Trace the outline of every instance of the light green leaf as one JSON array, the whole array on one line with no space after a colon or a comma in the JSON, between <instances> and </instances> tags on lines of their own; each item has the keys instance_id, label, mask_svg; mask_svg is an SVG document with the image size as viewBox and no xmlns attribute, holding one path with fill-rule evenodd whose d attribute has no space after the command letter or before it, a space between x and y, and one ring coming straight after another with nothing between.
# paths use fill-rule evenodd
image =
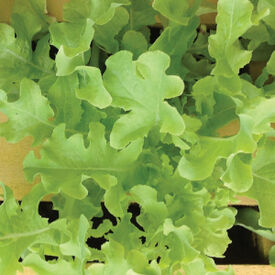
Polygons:
<instances>
[{"instance_id":1,"label":"light green leaf","mask_svg":"<svg viewBox=\"0 0 275 275\"><path fill-rule=\"evenodd\" d=\"M75 261L79 262L83 269L85 268L86 261L90 254L89 250L86 243L86 239L87 239L86 235L90 225L87 219L84 215L81 215L79 219L75 220L71 220L71 221L68 226L68 230L69 230L71 234L70 239L68 242L63 243L59 246L61 251L63 255L71 256L75 256L76 260Z\"/></svg>"},{"instance_id":2,"label":"light green leaf","mask_svg":"<svg viewBox=\"0 0 275 275\"><path fill-rule=\"evenodd\" d=\"M259 0L258 3L257 7L257 11L260 12L267 9L269 10L269 15L263 19L264 22L268 24L271 28L275 29L275 4L273 0Z\"/></svg>"},{"instance_id":3,"label":"light green leaf","mask_svg":"<svg viewBox=\"0 0 275 275\"><path fill-rule=\"evenodd\" d=\"M131 5L127 6L126 9L128 10L129 14L129 29L138 31L144 26L149 26L154 24L156 20L155 19L156 12L152 7L151 2L153 1L149 0L131 0Z\"/></svg>"},{"instance_id":4,"label":"light green leaf","mask_svg":"<svg viewBox=\"0 0 275 275\"><path fill-rule=\"evenodd\" d=\"M259 203L260 215L259 225L266 227L275 227L275 221L274 213L275 205L274 199L275 191L275 174L274 170L275 160L275 145L274 141L270 140L266 140L264 144L260 147L258 149L256 157L253 161L253 173L254 179L253 184L250 190L246 194L251 197L256 199Z\"/></svg>"},{"instance_id":5,"label":"light green leaf","mask_svg":"<svg viewBox=\"0 0 275 275\"><path fill-rule=\"evenodd\" d=\"M48 98L53 105L54 105L56 110L55 121L56 124L65 123L67 129L74 129L79 122L81 118L83 111L81 107L81 100L75 97L75 92L79 85L77 75L73 73L73 75L61 77L58 77L54 84L50 88L48 94Z\"/></svg>"},{"instance_id":6,"label":"light green leaf","mask_svg":"<svg viewBox=\"0 0 275 275\"><path fill-rule=\"evenodd\" d=\"M41 258L38 254L29 254L24 260L23 262L24 266L30 267L35 271L37 275L46 275L59 274L76 275L83 274L83 272L76 262L71 261L71 262L66 261L62 259L55 261L46 261Z\"/></svg>"},{"instance_id":7,"label":"light green leaf","mask_svg":"<svg viewBox=\"0 0 275 275\"><path fill-rule=\"evenodd\" d=\"M271 129L271 122L275 122L275 109L274 111L275 97L267 99L259 96L260 97L255 97L249 100L244 104L243 108L241 108L239 112L250 117L253 121L253 133L258 134L263 134L269 132Z\"/></svg>"},{"instance_id":8,"label":"light green leaf","mask_svg":"<svg viewBox=\"0 0 275 275\"><path fill-rule=\"evenodd\" d=\"M64 54L69 57L75 56L86 51L90 48L90 45L94 35L94 27L93 29L94 22L89 19L85 23L79 22L81 23L69 23L71 22L54 23L50 26L51 42L55 47L59 48L63 45Z\"/></svg>"},{"instance_id":9,"label":"light green leaf","mask_svg":"<svg viewBox=\"0 0 275 275\"><path fill-rule=\"evenodd\" d=\"M33 53L33 61L37 66L42 68L46 71L51 72L52 70L52 73L47 75L45 73L45 77L54 75L53 69L54 67L54 60L52 60L49 56L50 50L50 46L48 42L49 38L48 34L38 41L34 52ZM37 78L36 73L30 73L29 77L35 79ZM44 77L44 74L42 74L41 77Z\"/></svg>"},{"instance_id":10,"label":"light green leaf","mask_svg":"<svg viewBox=\"0 0 275 275\"><path fill-rule=\"evenodd\" d=\"M162 0L154 0L153 4L153 8L158 11L163 15L173 22L183 25L187 25L189 20L194 14L198 8L202 0L196 0L191 2L185 1Z\"/></svg>"},{"instance_id":11,"label":"light green leaf","mask_svg":"<svg viewBox=\"0 0 275 275\"><path fill-rule=\"evenodd\" d=\"M274 51L271 56L267 64L266 68L268 72L269 73L273 75L275 75L275 51Z\"/></svg>"},{"instance_id":12,"label":"light green leaf","mask_svg":"<svg viewBox=\"0 0 275 275\"><path fill-rule=\"evenodd\" d=\"M100 204L103 199L104 190L97 185L94 180L85 180L83 184L88 191L88 196L85 198L80 200L74 199L62 193L52 197L52 200L55 210L58 210L59 214L59 218L66 218L70 220L73 219L79 219L82 214L89 220L98 214L101 210Z\"/></svg>"},{"instance_id":13,"label":"light green leaf","mask_svg":"<svg viewBox=\"0 0 275 275\"><path fill-rule=\"evenodd\" d=\"M28 77L34 79L38 79L44 76L47 76L52 74L53 61L49 58L49 45L46 45L47 38L42 39L38 43L37 48L33 54L30 41L25 39L17 37L15 39L15 34L13 29L8 25L0 23L0 35L1 39L0 46L0 84L19 81L24 77Z\"/></svg>"},{"instance_id":14,"label":"light green leaf","mask_svg":"<svg viewBox=\"0 0 275 275\"><path fill-rule=\"evenodd\" d=\"M232 137L226 138L221 138L207 137L201 136L199 140L199 144L193 147L190 153L182 157L182 159L180 160L178 168L181 176L186 178L190 180L203 180L211 175L215 165L216 161L220 158L227 158L231 155L240 152L248 153L252 153L256 148L256 144L252 137L251 137L252 119L245 116L241 116L241 128L238 134Z\"/></svg>"},{"instance_id":15,"label":"light green leaf","mask_svg":"<svg viewBox=\"0 0 275 275\"><path fill-rule=\"evenodd\" d=\"M243 38L251 40L250 41L248 45L248 50L255 50L260 44L268 41L269 39L269 34L266 26L262 23L258 24L260 25L252 26L243 36Z\"/></svg>"},{"instance_id":16,"label":"light green leaf","mask_svg":"<svg viewBox=\"0 0 275 275\"><path fill-rule=\"evenodd\" d=\"M5 187L1 182L1 188L3 189L4 197L4 201L0 208L0 274L7 274L16 275L16 270L20 269L21 265L18 261L25 251L30 248L35 244L41 244L41 243L53 245L58 245L58 239L60 239L60 235L58 231L64 231L64 224L61 220L56 222L57 228L53 224L49 226L47 220L47 219L41 217L38 213L38 205L41 199L45 196L46 192L41 184L36 185L23 200L21 206L16 201L13 196L12 190L8 187Z\"/></svg>"},{"instance_id":17,"label":"light green leaf","mask_svg":"<svg viewBox=\"0 0 275 275\"><path fill-rule=\"evenodd\" d=\"M121 203L126 197L126 195L123 189L118 185L114 185L116 186L113 186L106 191L104 195L104 201L107 208L111 214L117 217L122 217L124 214L123 207L122 209Z\"/></svg>"},{"instance_id":18,"label":"light green leaf","mask_svg":"<svg viewBox=\"0 0 275 275\"><path fill-rule=\"evenodd\" d=\"M216 19L217 25L217 32L209 37L209 51L212 57L216 58L216 65L212 72L215 75L226 77L230 77L239 73L239 69L246 65L250 61L252 53L242 49L240 42L238 38L246 32L252 25L251 17L252 15L253 6L249 0L222 0L218 2L218 14Z\"/></svg>"},{"instance_id":19,"label":"light green leaf","mask_svg":"<svg viewBox=\"0 0 275 275\"><path fill-rule=\"evenodd\" d=\"M16 32L19 37L23 37L31 41L34 35L40 32L46 32L49 23L54 20L47 15L46 4L46 0L16 0L12 8L11 20L11 24L14 28Z\"/></svg>"},{"instance_id":20,"label":"light green leaf","mask_svg":"<svg viewBox=\"0 0 275 275\"><path fill-rule=\"evenodd\" d=\"M195 250L191 245L193 241L193 236L191 230L186 226L175 227L171 219L167 219L164 221L163 228L163 232L167 239L168 246L170 251L169 253L169 257L174 261L178 261L184 263L192 262L199 254L199 251Z\"/></svg>"},{"instance_id":21,"label":"light green leaf","mask_svg":"<svg viewBox=\"0 0 275 275\"><path fill-rule=\"evenodd\" d=\"M179 24L172 25L167 27L150 47L150 51L160 50L164 52L169 55L171 59L171 63L168 72L174 74L180 75L183 78L185 74L185 70L182 62L182 58L186 52L191 46L197 34L196 28L197 29L199 24L199 20L197 17L193 17L186 26L178 25Z\"/></svg>"},{"instance_id":22,"label":"light green leaf","mask_svg":"<svg viewBox=\"0 0 275 275\"><path fill-rule=\"evenodd\" d=\"M251 165L252 161L252 154L248 154L240 153L235 155L231 155L227 160L227 169L222 177L222 179L225 185L234 191L238 193L244 192L249 190L248 189L252 186L253 180L252 169Z\"/></svg>"},{"instance_id":23,"label":"light green leaf","mask_svg":"<svg viewBox=\"0 0 275 275\"><path fill-rule=\"evenodd\" d=\"M90 0L71 0L65 3L64 2L63 11L63 15L64 21L69 22L76 23L85 22L87 18L89 18L91 11L91 5L92 1ZM103 3L107 1L100 1L99 4L100 6L100 3L105 4ZM94 9L95 11L96 13L96 9Z\"/></svg>"},{"instance_id":24,"label":"light green leaf","mask_svg":"<svg viewBox=\"0 0 275 275\"><path fill-rule=\"evenodd\" d=\"M89 18L94 22L99 25L103 25L112 19L115 13L116 9L123 5L127 5L131 3L127 0L104 0L100 1L96 0L72 0L64 5L64 20L71 22L80 22L88 18Z\"/></svg>"},{"instance_id":25,"label":"light green leaf","mask_svg":"<svg viewBox=\"0 0 275 275\"><path fill-rule=\"evenodd\" d=\"M114 16L109 22L101 26L96 24L95 28L95 32L94 41L102 47L109 53L114 53L118 51L119 49L119 44L117 38L116 40L116 36L128 22L129 18L129 14L125 8L120 7L116 9Z\"/></svg>"},{"instance_id":26,"label":"light green leaf","mask_svg":"<svg viewBox=\"0 0 275 275\"><path fill-rule=\"evenodd\" d=\"M125 33L122 39L122 49L125 50L131 51L133 54L134 59L136 59L143 53L147 50L148 46L147 40L141 32L130 30Z\"/></svg>"},{"instance_id":27,"label":"light green leaf","mask_svg":"<svg viewBox=\"0 0 275 275\"><path fill-rule=\"evenodd\" d=\"M1 136L5 137L10 142L17 142L26 136L33 136L34 140L33 145L36 145L40 143L51 134L54 126L49 120L54 114L47 99L42 95L39 87L36 83L27 79L21 80L20 89L20 98L14 102L8 102L5 92L1 90L0 109L4 114L6 114L9 120L1 124L0 131Z\"/></svg>"},{"instance_id":28,"label":"light green leaf","mask_svg":"<svg viewBox=\"0 0 275 275\"><path fill-rule=\"evenodd\" d=\"M214 77L208 76L204 78L203 78L196 82L193 86L193 91L192 93L194 97L197 111L198 112L202 114L206 114L211 115L214 111L214 107L216 103L214 96L214 92L216 87L216 81Z\"/></svg>"},{"instance_id":29,"label":"light green leaf","mask_svg":"<svg viewBox=\"0 0 275 275\"><path fill-rule=\"evenodd\" d=\"M75 71L76 67L85 65L84 59L84 55L85 54L81 53L73 57L69 57L65 55L64 51L63 46L61 46L56 56L56 63L57 71L56 75L59 76L65 76L71 74Z\"/></svg>"},{"instance_id":30,"label":"light green leaf","mask_svg":"<svg viewBox=\"0 0 275 275\"><path fill-rule=\"evenodd\" d=\"M159 124L161 132L168 132L175 135L180 135L184 130L184 124L183 120L177 112L175 108L172 107L163 99L176 97L182 93L184 86L182 80L176 76L166 76L165 71L169 65L169 57L165 54L159 51L142 54L137 61L132 62L132 53L125 51L121 51L108 59L106 63L107 69L103 77L105 86L110 93L113 99L113 106L122 108L126 111L130 111L128 114L122 115L120 119L115 122L110 138L111 145L116 148L122 148L130 142L147 135L150 129Z\"/></svg>"},{"instance_id":31,"label":"light green leaf","mask_svg":"<svg viewBox=\"0 0 275 275\"><path fill-rule=\"evenodd\" d=\"M163 202L158 202L157 197L157 191L151 187L143 185L136 185L129 191L134 201L140 204L142 209L141 215L137 219L139 223L145 230L146 234L155 232L158 228L164 221L167 216L167 208Z\"/></svg>"},{"instance_id":32,"label":"light green leaf","mask_svg":"<svg viewBox=\"0 0 275 275\"><path fill-rule=\"evenodd\" d=\"M105 108L111 104L112 99L110 95L106 89L105 88L103 84L101 73L99 69L95 67L81 66L76 68L77 73L79 82L79 87L80 88L76 89L76 94L78 98L86 100L91 104L99 108Z\"/></svg>"},{"instance_id":33,"label":"light green leaf","mask_svg":"<svg viewBox=\"0 0 275 275\"><path fill-rule=\"evenodd\" d=\"M130 267L125 258L125 254L124 247L120 244L114 240L110 240L110 241L106 243L102 246L102 250L104 253L106 257L106 261L105 265L103 264L93 264L89 267L89 271L91 275L95 275L108 274L116 275L127 274L127 272L130 268Z\"/></svg>"},{"instance_id":34,"label":"light green leaf","mask_svg":"<svg viewBox=\"0 0 275 275\"><path fill-rule=\"evenodd\" d=\"M104 127L99 123L93 123L91 126L91 131L89 135L90 145L86 148L84 145L83 137L79 134L74 135L67 139L65 138L64 129L64 124L56 127L50 139L44 143L43 147L40 152L42 158L37 160L31 151L24 161L24 169L27 180L31 181L35 175L40 174L43 183L46 189L50 192L56 193L62 191L69 196L76 199L82 199L87 196L87 189L81 184L85 176L94 178L101 185L101 181L107 179L97 175L114 175L128 170L140 153L142 146L142 141L138 140L119 152L108 145L104 137Z\"/></svg>"}]
</instances>

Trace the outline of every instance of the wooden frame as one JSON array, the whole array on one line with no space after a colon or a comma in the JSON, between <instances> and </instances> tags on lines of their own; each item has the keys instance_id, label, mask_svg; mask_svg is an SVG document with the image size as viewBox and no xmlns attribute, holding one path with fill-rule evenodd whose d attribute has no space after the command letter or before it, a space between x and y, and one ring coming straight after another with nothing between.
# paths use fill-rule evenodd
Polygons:
<instances>
[{"instance_id":1,"label":"wooden frame","mask_svg":"<svg viewBox=\"0 0 275 275\"><path fill-rule=\"evenodd\" d=\"M32 187L24 178L24 176L22 164L25 157L30 150L34 149L35 153L38 154L40 148L32 148L32 138L28 137L15 144L8 143L2 138L0 138L0 146L1 150L0 161L0 181L2 181L13 189L16 200L21 200L23 196L27 194ZM275 269L270 266L264 265L232 265L236 275L275 275ZM49 16L56 17L57 21L61 21L63 17L62 10L63 4L70 0L47 0L47 8ZM8 23L10 20L10 14L14 0L0 0L0 22L4 22ZM237 132L239 127L236 121L219 130L220 136L226 136L231 135ZM254 63L250 66L251 74L254 79L261 73L262 69L265 65L263 62ZM215 25L215 19L216 13L201 15L201 23L208 25ZM258 239L257 244L265 256L268 248L272 243L264 239ZM240 201L237 205L255 206L258 204L255 200L248 198L240 197ZM17 275L33 275L36 273L29 268L25 268L23 273L18 271ZM2 114L0 114L0 123L5 121L8 119ZM210 2L217 3L217 0L207 0ZM221 270L224 269L228 266L219 266ZM2 194L2 190L0 190L0 194Z\"/></svg>"},{"instance_id":2,"label":"wooden frame","mask_svg":"<svg viewBox=\"0 0 275 275\"><path fill-rule=\"evenodd\" d=\"M273 275L275 274L275 270L273 267L265 265L232 265L233 269L234 270L236 275ZM36 273L29 268L25 268L24 271L25 272L17 272L17 275L35 275ZM220 268L219 269L223 270L227 268L229 266L222 265L218 267ZM185 274L183 273L182 273L183 275Z\"/></svg>"}]
</instances>

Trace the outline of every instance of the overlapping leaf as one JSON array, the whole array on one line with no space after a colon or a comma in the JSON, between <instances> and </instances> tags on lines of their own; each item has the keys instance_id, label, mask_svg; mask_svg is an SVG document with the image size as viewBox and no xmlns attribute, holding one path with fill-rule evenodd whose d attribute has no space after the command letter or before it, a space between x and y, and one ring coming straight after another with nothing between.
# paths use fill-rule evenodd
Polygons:
<instances>
[{"instance_id":1,"label":"overlapping leaf","mask_svg":"<svg viewBox=\"0 0 275 275\"><path fill-rule=\"evenodd\" d=\"M274 201L275 187L275 181L274 183L275 175L274 169L275 161L274 156L275 148L275 144L273 140L267 140L264 145L258 148L257 154L255 160L253 160L253 174L254 180L251 189L246 193L250 196L254 198L258 201L260 210L260 217L259 224L265 227L275 227L274 211L275 207Z\"/></svg>"},{"instance_id":2,"label":"overlapping leaf","mask_svg":"<svg viewBox=\"0 0 275 275\"><path fill-rule=\"evenodd\" d=\"M213 71L213 74L226 77L230 77L233 75L238 73L240 68L241 68L249 62L251 58L251 52L242 49L238 38L248 30L252 25L251 17L252 15L253 6L249 0L223 0L218 2L218 15L216 20L217 24L217 31L215 35L210 36L209 45L210 55L216 59L216 65Z\"/></svg>"},{"instance_id":3,"label":"overlapping leaf","mask_svg":"<svg viewBox=\"0 0 275 275\"><path fill-rule=\"evenodd\" d=\"M179 74L182 78L185 74L182 62L182 58L186 52L193 42L197 34L196 29L198 27L199 21L198 17L193 17L190 21L186 26L179 25L177 24L166 27L158 38L149 49L153 51L156 50L160 50L166 53L170 56L171 60L171 64L169 70L173 74Z\"/></svg>"},{"instance_id":4,"label":"overlapping leaf","mask_svg":"<svg viewBox=\"0 0 275 275\"><path fill-rule=\"evenodd\" d=\"M82 184L84 177L92 177L103 189L107 190L116 185L117 181L114 175L125 172L129 168L131 163L135 161L139 154L142 148L142 142L140 139L130 145L123 150L119 152L108 145L104 137L104 127L99 123L93 123L91 126L91 131L89 135L90 144L86 149L82 135L78 134L72 136L67 140L64 132L64 124L56 127L51 137L44 145L41 151L41 159L36 159L32 151L24 161L24 168L27 179L32 182L34 175L40 174L45 188L50 192L56 193L61 191L70 196L77 199L83 199L87 194L87 190Z\"/></svg>"},{"instance_id":5,"label":"overlapping leaf","mask_svg":"<svg viewBox=\"0 0 275 275\"><path fill-rule=\"evenodd\" d=\"M196 0L191 2L187 1L180 1L176 2L172 0L154 0L153 5L153 7L163 15L173 22L183 25L187 25L189 20L194 14L199 6L202 0Z\"/></svg>"},{"instance_id":6,"label":"overlapping leaf","mask_svg":"<svg viewBox=\"0 0 275 275\"><path fill-rule=\"evenodd\" d=\"M131 53L126 51L121 51L108 59L106 63L107 69L103 77L105 86L110 93L113 99L112 105L118 107L122 108L130 113L121 116L119 120L115 122L110 138L111 145L116 148L122 148L130 142L147 135L150 129L158 125L161 132L167 132L176 135L180 135L184 130L184 123L177 110L164 101L164 99L176 97L182 93L184 86L182 80L176 76L166 76L165 71L169 65L169 57L160 51L146 53L140 56L138 60L133 62Z\"/></svg>"},{"instance_id":7,"label":"overlapping leaf","mask_svg":"<svg viewBox=\"0 0 275 275\"><path fill-rule=\"evenodd\" d=\"M15 37L15 33L12 27L6 24L0 23L0 35L1 39L0 46L0 85L9 82L16 82L21 80L22 78L27 77L33 79L37 79L53 74L53 61L49 57L49 46L47 42L48 40L47 38L43 39L38 42L36 50L33 53L31 46L31 41L24 38Z\"/></svg>"},{"instance_id":8,"label":"overlapping leaf","mask_svg":"<svg viewBox=\"0 0 275 275\"><path fill-rule=\"evenodd\" d=\"M40 32L42 33L46 31L48 28L49 23L53 21L52 17L47 16L46 1L44 0L16 0L12 8L11 23L19 37L23 37L27 38L27 40L31 41L34 35Z\"/></svg>"},{"instance_id":9,"label":"overlapping leaf","mask_svg":"<svg viewBox=\"0 0 275 275\"><path fill-rule=\"evenodd\" d=\"M46 193L42 185L38 185L23 199L21 208L14 198L12 192L9 187L5 187L2 183L1 185L4 191L4 202L0 208L1 225L0 234L0 272L3 274L16 274L16 270L21 269L21 265L18 261L20 256L30 247L35 244L46 244L58 246L60 239L60 231L66 232L66 224L61 220L57 221L55 224L49 225L46 219L41 217L38 213L38 203Z\"/></svg>"},{"instance_id":10,"label":"overlapping leaf","mask_svg":"<svg viewBox=\"0 0 275 275\"><path fill-rule=\"evenodd\" d=\"M95 36L94 40L109 53L114 53L118 51L119 49L119 43L116 37L123 27L127 24L129 19L129 15L125 8L120 8L116 9L115 13L112 19L107 23L101 26L101 25L95 27L96 33L95 31Z\"/></svg>"},{"instance_id":11,"label":"overlapping leaf","mask_svg":"<svg viewBox=\"0 0 275 275\"><path fill-rule=\"evenodd\" d=\"M88 274L83 272L81 267L75 262L72 261L70 262L64 260L52 261L48 262L44 260L37 254L29 254L24 260L23 265L24 263L24 266L30 267L39 275L45 275L60 274L65 273L69 275L73 275Z\"/></svg>"},{"instance_id":12,"label":"overlapping leaf","mask_svg":"<svg viewBox=\"0 0 275 275\"><path fill-rule=\"evenodd\" d=\"M34 82L27 79L21 80L20 89L20 98L14 102L8 102L7 97L4 91L1 91L0 110L8 117L8 121L1 124L0 127L0 132L9 142L17 142L26 136L33 136L34 140L34 145L40 144L44 139L50 135L54 127L50 120L54 115L48 101L41 93L39 86Z\"/></svg>"}]
</instances>

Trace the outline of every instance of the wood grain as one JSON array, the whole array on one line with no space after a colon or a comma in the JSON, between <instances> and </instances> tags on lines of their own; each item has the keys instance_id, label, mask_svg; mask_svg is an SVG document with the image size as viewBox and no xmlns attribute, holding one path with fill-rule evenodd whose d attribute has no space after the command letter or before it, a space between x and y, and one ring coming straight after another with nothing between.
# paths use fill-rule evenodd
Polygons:
<instances>
[{"instance_id":1,"label":"wood grain","mask_svg":"<svg viewBox=\"0 0 275 275\"><path fill-rule=\"evenodd\" d=\"M57 21L62 21L63 19L63 5L68 2L70 1L68 0L47 0L47 6L48 14L51 16L56 17Z\"/></svg>"},{"instance_id":2,"label":"wood grain","mask_svg":"<svg viewBox=\"0 0 275 275\"><path fill-rule=\"evenodd\" d=\"M267 265L233 265L233 270L234 270L236 275L275 275L275 268L272 267ZM30 269L29 268L25 268L24 272L17 272L17 275L35 275L36 273ZM229 266L224 265L223 266L219 266L219 269L222 270L226 269Z\"/></svg>"},{"instance_id":3,"label":"wood grain","mask_svg":"<svg viewBox=\"0 0 275 275\"><path fill-rule=\"evenodd\" d=\"M33 137L27 137L16 143L8 143L4 138L0 138L0 148L1 152L0 157L0 181L11 188L13 190L15 198L19 200L31 190L32 184L28 183L24 177L23 166L23 161L27 154L33 149L37 157L39 153L39 147L32 148ZM0 123L6 122L8 120L6 116L2 113L0 113ZM38 177L34 183L40 182ZM3 190L0 188L0 194L3 194Z\"/></svg>"},{"instance_id":4,"label":"wood grain","mask_svg":"<svg viewBox=\"0 0 275 275\"><path fill-rule=\"evenodd\" d=\"M273 242L255 233L252 233L253 241L255 249L256 248L263 259L268 260L269 256L269 252L271 248L271 247L275 245L275 242Z\"/></svg>"},{"instance_id":5,"label":"wood grain","mask_svg":"<svg viewBox=\"0 0 275 275\"><path fill-rule=\"evenodd\" d=\"M236 275L275 275L275 268L272 267L267 265L233 265L233 269L234 269ZM220 266L220 269L223 270L227 268L229 266Z\"/></svg>"}]
</instances>

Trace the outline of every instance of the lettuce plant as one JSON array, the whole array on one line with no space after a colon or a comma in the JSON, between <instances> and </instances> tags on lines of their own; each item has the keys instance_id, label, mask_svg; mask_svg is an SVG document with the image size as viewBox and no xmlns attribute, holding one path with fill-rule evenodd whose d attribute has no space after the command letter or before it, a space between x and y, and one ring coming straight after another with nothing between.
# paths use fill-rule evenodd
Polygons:
<instances>
[{"instance_id":1,"label":"lettuce plant","mask_svg":"<svg viewBox=\"0 0 275 275\"><path fill-rule=\"evenodd\" d=\"M32 150L26 157L23 164L26 179L32 184L37 175L41 180L19 203L14 197L11 189L3 184L3 202L0 207L0 274L15 274L24 267L31 267L37 274L146 275L174 274L183 270L186 275L221 274L233 274L232 268L219 272L212 257L222 257L231 241L226 232L236 223L273 240L275 224L275 133L272 125L275 121L275 52L275 4L273 0L219 0L217 7L208 0L103 0L71 0L63 7L63 22L58 22L46 13L46 0L16 0L12 11L10 24L0 23L0 111L8 117L8 121L0 124L0 135L13 144L28 136L33 136L33 146L41 149L38 157ZM244 195L258 200L259 211L245 210L238 213L231 203L237 202L236 195ZM58 211L58 218L50 222L38 212L39 202L50 194L54 209ZM216 26L208 27L200 24L199 16L217 10ZM258 77L249 72L259 60L264 66ZM93 240L103 237L105 241L100 247L93 246ZM271 248L270 261L274 264L275 250ZM102 218L104 208L112 218ZM134 215L131 209L133 205L140 210Z\"/></svg>"}]
</instances>

